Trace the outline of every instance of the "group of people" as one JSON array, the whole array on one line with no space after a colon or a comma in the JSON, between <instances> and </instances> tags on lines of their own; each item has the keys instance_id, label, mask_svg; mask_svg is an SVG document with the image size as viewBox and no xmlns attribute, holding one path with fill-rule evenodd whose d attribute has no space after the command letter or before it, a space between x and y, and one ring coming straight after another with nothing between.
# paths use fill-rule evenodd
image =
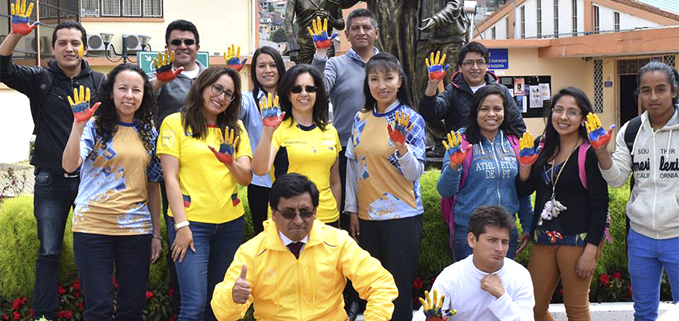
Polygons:
<instances>
[{"instance_id":1,"label":"group of people","mask_svg":"<svg viewBox=\"0 0 679 321\"><path fill-rule=\"evenodd\" d=\"M612 157L606 148L613 132L602 127L584 91L571 87L560 89L545 112L545 134L533 140L510 93L487 68L488 49L474 41L461 48L451 83L439 94L439 86L448 68L438 54L426 60L430 81L416 109L402 65L394 55L380 52L374 45L380 33L373 12L360 8L347 15L345 34L352 46L343 56L326 58L331 42L320 21L309 32L317 45L312 63L285 68L281 55L270 46L257 49L251 59L252 90L241 92L240 70L246 63L232 50L223 65L206 68L195 58L201 43L196 25L183 19L171 22L165 31L166 53L157 60L156 71L148 75L135 65L119 64L107 76L91 70L84 57L87 51L85 29L75 21L62 22L54 28L52 45L55 58L46 68L17 66L10 57L20 38L32 32L25 13L17 10L11 33L0 46L0 82L29 96L35 127L35 213L40 241L33 304L34 315L56 320L59 259L65 224L72 204L75 259L85 301L84 320L142 319L150 263L161 258L160 212L167 225L170 250L166 255L175 293L173 300L179 320L233 320L242 317L253 302L257 319L340 320L356 318L360 298L366 300L365 320L412 320L413 316L411 285L417 271L424 210L419 183L425 164L425 121L444 121L449 132L438 190L442 197L442 213L450 228L451 254L456 263L445 269L432 285L434 304L426 304L414 319L484 319L551 320L548 305L559 280L563 280L565 305L570 319L589 320L588 289L606 234L608 203L607 183L618 188L633 173L634 188L628 205L630 270L637 320L652 320L657 314L660 278L666 268L676 302L679 296L679 200L670 187L679 180L676 149L670 136L679 124L676 70L655 61L639 70L637 95L645 113L620 129ZM244 243L245 212L237 187L245 185L256 237ZM524 249L532 241L528 270L509 259ZM524 231L517 233L515 213ZM113 277L118 285L115 309ZM345 312L343 290L350 303ZM329 120L329 102L333 107L333 118Z\"/></svg>"}]
</instances>

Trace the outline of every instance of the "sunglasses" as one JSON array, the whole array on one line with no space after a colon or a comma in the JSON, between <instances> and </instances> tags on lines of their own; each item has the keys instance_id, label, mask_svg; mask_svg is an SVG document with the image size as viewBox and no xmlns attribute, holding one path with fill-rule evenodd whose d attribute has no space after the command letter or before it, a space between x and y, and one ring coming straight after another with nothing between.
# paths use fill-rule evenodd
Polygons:
<instances>
[{"instance_id":1,"label":"sunglasses","mask_svg":"<svg viewBox=\"0 0 679 321\"><path fill-rule=\"evenodd\" d=\"M290 89L290 92L297 94L301 93L303 90L303 89L308 93L314 93L318 91L318 87L314 86L303 86L305 87L299 86L295 86Z\"/></svg>"},{"instance_id":2,"label":"sunglasses","mask_svg":"<svg viewBox=\"0 0 679 321\"><path fill-rule=\"evenodd\" d=\"M288 220L292 220L296 218L298 212L299 216L303 219L307 219L313 216L315 212L311 209L307 209L303 208L298 211L297 211L293 209L287 209L283 211L276 209L275 210L279 212L283 217L284 218Z\"/></svg>"},{"instance_id":3,"label":"sunglasses","mask_svg":"<svg viewBox=\"0 0 679 321\"><path fill-rule=\"evenodd\" d=\"M183 43L182 42L187 46L190 46L196 43L194 39L172 39L170 42L170 44L175 46L179 46Z\"/></svg>"}]
</instances>

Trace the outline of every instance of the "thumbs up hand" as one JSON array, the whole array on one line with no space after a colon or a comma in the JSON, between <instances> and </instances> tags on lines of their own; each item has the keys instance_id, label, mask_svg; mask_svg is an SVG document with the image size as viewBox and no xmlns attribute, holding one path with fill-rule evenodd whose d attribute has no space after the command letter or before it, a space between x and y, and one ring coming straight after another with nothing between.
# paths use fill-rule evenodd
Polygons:
<instances>
[{"instance_id":1,"label":"thumbs up hand","mask_svg":"<svg viewBox=\"0 0 679 321\"><path fill-rule=\"evenodd\" d=\"M250 296L251 290L250 285L246 279L247 267L244 263L240 276L236 280L234 285L232 289L232 297L234 302L240 304L245 304Z\"/></svg>"}]
</instances>

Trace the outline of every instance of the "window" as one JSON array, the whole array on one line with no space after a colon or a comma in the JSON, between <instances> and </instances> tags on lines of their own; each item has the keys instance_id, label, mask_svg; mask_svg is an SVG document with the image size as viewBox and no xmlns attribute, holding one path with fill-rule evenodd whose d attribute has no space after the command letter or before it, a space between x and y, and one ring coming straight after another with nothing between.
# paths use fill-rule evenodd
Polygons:
<instances>
[{"instance_id":1,"label":"window","mask_svg":"<svg viewBox=\"0 0 679 321\"><path fill-rule=\"evenodd\" d=\"M594 34L599 34L600 32L600 24L599 7L597 6L593 6L593 22Z\"/></svg>"},{"instance_id":2,"label":"window","mask_svg":"<svg viewBox=\"0 0 679 321\"><path fill-rule=\"evenodd\" d=\"M559 38L559 0L554 0L554 36L555 38Z\"/></svg>"},{"instance_id":3,"label":"window","mask_svg":"<svg viewBox=\"0 0 679 321\"><path fill-rule=\"evenodd\" d=\"M496 39L496 27L492 27L491 30L491 39L494 40Z\"/></svg>"},{"instance_id":4,"label":"window","mask_svg":"<svg viewBox=\"0 0 679 321\"><path fill-rule=\"evenodd\" d=\"M615 32L619 32L620 30L620 13L618 12L614 12L614 28Z\"/></svg>"},{"instance_id":5,"label":"window","mask_svg":"<svg viewBox=\"0 0 679 321\"><path fill-rule=\"evenodd\" d=\"M577 36L578 30L578 24L577 5L577 1L579 0L571 0L572 2L572 34L573 36Z\"/></svg>"},{"instance_id":6,"label":"window","mask_svg":"<svg viewBox=\"0 0 679 321\"><path fill-rule=\"evenodd\" d=\"M525 34L526 29L525 26L525 6L521 6L520 10L521 20L521 39L525 39L526 35Z\"/></svg>"},{"instance_id":7,"label":"window","mask_svg":"<svg viewBox=\"0 0 679 321\"><path fill-rule=\"evenodd\" d=\"M542 13L541 0L537 0L537 17L536 21L537 25L537 38L541 38L542 36Z\"/></svg>"},{"instance_id":8,"label":"window","mask_svg":"<svg viewBox=\"0 0 679 321\"><path fill-rule=\"evenodd\" d=\"M81 5L81 14L85 17L162 17L163 15L163 0L82 0Z\"/></svg>"}]
</instances>

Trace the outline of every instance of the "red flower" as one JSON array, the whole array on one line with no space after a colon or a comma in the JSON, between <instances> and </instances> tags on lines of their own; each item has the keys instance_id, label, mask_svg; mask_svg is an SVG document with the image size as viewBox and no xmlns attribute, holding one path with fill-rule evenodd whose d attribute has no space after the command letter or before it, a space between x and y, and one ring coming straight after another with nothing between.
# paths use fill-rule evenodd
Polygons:
<instances>
[{"instance_id":1,"label":"red flower","mask_svg":"<svg viewBox=\"0 0 679 321\"><path fill-rule=\"evenodd\" d=\"M563 297L564 291L563 289L559 289L558 292L558 293L561 297L562 295Z\"/></svg>"},{"instance_id":2,"label":"red flower","mask_svg":"<svg viewBox=\"0 0 679 321\"><path fill-rule=\"evenodd\" d=\"M112 277L111 279L113 284L115 288L118 288L118 286L116 282L115 277Z\"/></svg>"},{"instance_id":3,"label":"red flower","mask_svg":"<svg viewBox=\"0 0 679 321\"><path fill-rule=\"evenodd\" d=\"M602 274L601 276L600 274L599 280L604 286L608 286L609 282L609 275L607 274Z\"/></svg>"},{"instance_id":4,"label":"red flower","mask_svg":"<svg viewBox=\"0 0 679 321\"><path fill-rule=\"evenodd\" d=\"M170 288L169 292L168 293L169 297L172 297L174 293L174 288Z\"/></svg>"},{"instance_id":5,"label":"red flower","mask_svg":"<svg viewBox=\"0 0 679 321\"><path fill-rule=\"evenodd\" d=\"M58 318L60 319L65 318L65 311L58 311Z\"/></svg>"},{"instance_id":6,"label":"red flower","mask_svg":"<svg viewBox=\"0 0 679 321\"><path fill-rule=\"evenodd\" d=\"M423 283L421 278L419 277L417 277L413 282L413 283L412 287L416 289L422 289L423 287Z\"/></svg>"},{"instance_id":7,"label":"red flower","mask_svg":"<svg viewBox=\"0 0 679 321\"><path fill-rule=\"evenodd\" d=\"M61 295L65 294L67 291L60 285L58 285L57 290L58 294Z\"/></svg>"},{"instance_id":8,"label":"red flower","mask_svg":"<svg viewBox=\"0 0 679 321\"><path fill-rule=\"evenodd\" d=\"M29 312L29 316L32 320L34 317L34 312L31 308Z\"/></svg>"},{"instance_id":9,"label":"red flower","mask_svg":"<svg viewBox=\"0 0 679 321\"><path fill-rule=\"evenodd\" d=\"M632 292L633 294L632 290L632 286L630 285L628 289L628 293L631 298L632 296Z\"/></svg>"},{"instance_id":10,"label":"red flower","mask_svg":"<svg viewBox=\"0 0 679 321\"><path fill-rule=\"evenodd\" d=\"M73 316L73 312L70 310L66 311L65 312L65 316L67 319L71 319Z\"/></svg>"},{"instance_id":11,"label":"red flower","mask_svg":"<svg viewBox=\"0 0 679 321\"><path fill-rule=\"evenodd\" d=\"M177 315L178 314L174 314L170 317L170 321L176 321Z\"/></svg>"},{"instance_id":12,"label":"red flower","mask_svg":"<svg viewBox=\"0 0 679 321\"><path fill-rule=\"evenodd\" d=\"M77 298L75 299L79 298L80 295L79 292L74 292L73 294L74 298Z\"/></svg>"},{"instance_id":13,"label":"red flower","mask_svg":"<svg viewBox=\"0 0 679 321\"><path fill-rule=\"evenodd\" d=\"M12 305L13 309L14 310L18 310L22 303L21 300L21 298L18 298L14 300Z\"/></svg>"},{"instance_id":14,"label":"red flower","mask_svg":"<svg viewBox=\"0 0 679 321\"><path fill-rule=\"evenodd\" d=\"M19 320L21 319L21 315L18 312L14 311L13 314L13 319L15 320Z\"/></svg>"},{"instance_id":15,"label":"red flower","mask_svg":"<svg viewBox=\"0 0 679 321\"><path fill-rule=\"evenodd\" d=\"M5 320L9 320L10 318L10 316L6 314L3 314L2 319Z\"/></svg>"},{"instance_id":16,"label":"red flower","mask_svg":"<svg viewBox=\"0 0 679 321\"><path fill-rule=\"evenodd\" d=\"M27 302L27 297L20 297L22 305L23 304Z\"/></svg>"},{"instance_id":17,"label":"red flower","mask_svg":"<svg viewBox=\"0 0 679 321\"><path fill-rule=\"evenodd\" d=\"M75 291L76 289L76 291L80 289L79 279L76 279L73 284L72 286Z\"/></svg>"},{"instance_id":18,"label":"red flower","mask_svg":"<svg viewBox=\"0 0 679 321\"><path fill-rule=\"evenodd\" d=\"M153 297L154 295L155 294L151 291L146 291L146 298L149 299Z\"/></svg>"},{"instance_id":19,"label":"red flower","mask_svg":"<svg viewBox=\"0 0 679 321\"><path fill-rule=\"evenodd\" d=\"M618 271L617 271L613 273L612 276L614 279L619 280L620 280L622 276L620 272Z\"/></svg>"},{"instance_id":20,"label":"red flower","mask_svg":"<svg viewBox=\"0 0 679 321\"><path fill-rule=\"evenodd\" d=\"M80 302L79 301L78 306L79 311L83 311L84 310L83 303L84 302Z\"/></svg>"}]
</instances>

